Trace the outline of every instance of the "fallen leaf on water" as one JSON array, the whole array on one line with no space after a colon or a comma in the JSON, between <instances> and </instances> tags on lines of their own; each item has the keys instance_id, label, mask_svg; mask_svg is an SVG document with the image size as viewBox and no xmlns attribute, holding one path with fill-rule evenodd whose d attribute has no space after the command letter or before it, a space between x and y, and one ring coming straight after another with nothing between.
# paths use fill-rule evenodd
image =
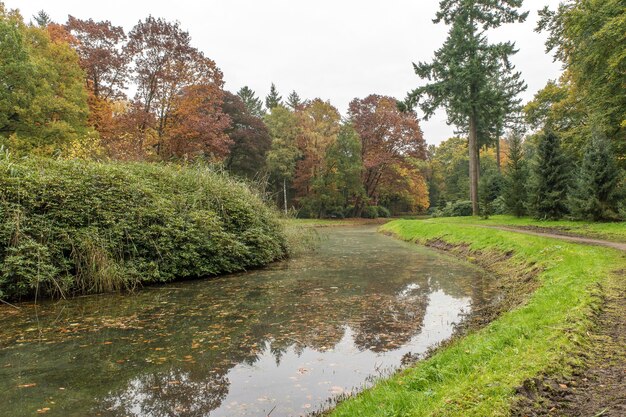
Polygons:
<instances>
[{"instance_id":1,"label":"fallen leaf on water","mask_svg":"<svg viewBox=\"0 0 626 417\"><path fill-rule=\"evenodd\" d=\"M20 388L28 388L33 387L37 385L36 383L26 383L28 384L23 384L17 386Z\"/></svg>"},{"instance_id":2,"label":"fallen leaf on water","mask_svg":"<svg viewBox=\"0 0 626 417\"><path fill-rule=\"evenodd\" d=\"M47 407L43 407L45 408L37 409L37 413L41 414L46 413L51 409Z\"/></svg>"}]
</instances>

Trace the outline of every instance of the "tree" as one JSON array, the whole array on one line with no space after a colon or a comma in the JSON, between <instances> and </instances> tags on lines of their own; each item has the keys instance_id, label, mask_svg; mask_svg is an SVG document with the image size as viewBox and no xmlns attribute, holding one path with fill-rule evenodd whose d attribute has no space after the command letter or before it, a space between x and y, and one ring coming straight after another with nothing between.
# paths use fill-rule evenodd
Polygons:
<instances>
[{"instance_id":1,"label":"tree","mask_svg":"<svg viewBox=\"0 0 626 417\"><path fill-rule=\"evenodd\" d=\"M573 214L580 218L594 221L619 219L618 205L624 196L620 189L620 172L610 142L600 134L596 134L587 144L582 162L570 198L570 205Z\"/></svg>"},{"instance_id":2,"label":"tree","mask_svg":"<svg viewBox=\"0 0 626 417\"><path fill-rule=\"evenodd\" d=\"M304 103L303 102L300 97L295 90L290 93L290 94L287 99L287 106L293 110L293 111L300 110Z\"/></svg>"},{"instance_id":3,"label":"tree","mask_svg":"<svg viewBox=\"0 0 626 417\"><path fill-rule=\"evenodd\" d=\"M271 112L265 116L265 122L272 139L271 147L267 155L267 168L276 191L280 191L280 194L277 193L277 201L282 201L285 212L288 210L288 189L287 185L291 183L295 174L296 164L301 155L297 142L300 132L298 117L282 105L273 108Z\"/></svg>"},{"instance_id":4,"label":"tree","mask_svg":"<svg viewBox=\"0 0 626 417\"><path fill-rule=\"evenodd\" d=\"M349 117L361 139L362 147L361 151L363 164L362 181L365 192L365 199L358 199L355 205L355 215L360 216L366 203L371 202L376 202L380 186L393 177L398 165L408 167L408 158L425 159L426 155L426 147L418 121L415 113L411 111L399 111L397 100L393 98L375 95L371 95L363 99L354 99L349 106Z\"/></svg>"},{"instance_id":5,"label":"tree","mask_svg":"<svg viewBox=\"0 0 626 417\"><path fill-rule=\"evenodd\" d=\"M468 200L469 194L469 178L467 144L467 140L459 137L454 137L441 142L438 146L433 149L431 163L431 188L437 189L438 200L431 193L431 205L441 206L447 202L453 202L461 200Z\"/></svg>"},{"instance_id":6,"label":"tree","mask_svg":"<svg viewBox=\"0 0 626 417\"><path fill-rule=\"evenodd\" d=\"M485 219L494 214L494 202L501 196L504 185L504 180L497 168L492 170L488 171L481 177L480 182L481 216Z\"/></svg>"},{"instance_id":7,"label":"tree","mask_svg":"<svg viewBox=\"0 0 626 417\"><path fill-rule=\"evenodd\" d=\"M296 112L299 121L300 129L297 143L300 150L301 158L297 164L294 185L297 197L303 197L309 194L311 185L321 171L327 150L336 141L340 128L340 115L337 109L327 101L325 102L320 99L315 99L300 111Z\"/></svg>"},{"instance_id":8,"label":"tree","mask_svg":"<svg viewBox=\"0 0 626 417\"><path fill-rule=\"evenodd\" d=\"M200 83L183 87L172 103L169 125L166 138L161 144L160 155L166 159L192 159L199 158L215 162L223 161L228 155L233 142L225 132L231 124L230 118L222 112L222 107L221 93L219 100L215 98L216 86L209 83Z\"/></svg>"},{"instance_id":9,"label":"tree","mask_svg":"<svg viewBox=\"0 0 626 417\"><path fill-rule=\"evenodd\" d=\"M260 98L256 97L256 93L247 86L244 86L239 90L237 94L246 106L250 114L257 117L262 117L266 114L263 108L263 104Z\"/></svg>"},{"instance_id":10,"label":"tree","mask_svg":"<svg viewBox=\"0 0 626 417\"><path fill-rule=\"evenodd\" d=\"M106 99L123 97L124 85L128 75L129 56L122 50L126 40L126 36L122 27L113 25L108 21L95 22L91 19L87 20L78 19L70 15L65 27L76 41L73 45L79 56L81 66L85 72L88 86L96 99Z\"/></svg>"},{"instance_id":11,"label":"tree","mask_svg":"<svg viewBox=\"0 0 626 417\"><path fill-rule=\"evenodd\" d=\"M18 13L4 10L4 6L0 3L0 33L3 37L0 66L1 84L8 86L0 94L0 137L2 143L14 152L35 152L48 155L66 152L73 144L87 139L93 134L88 126L87 95L84 86L84 75L78 63L78 56L66 42L52 40L47 28L26 26Z\"/></svg>"},{"instance_id":12,"label":"tree","mask_svg":"<svg viewBox=\"0 0 626 417\"><path fill-rule=\"evenodd\" d=\"M585 114L584 129L578 136L587 140L593 136L593 129L599 131L612 141L619 155L626 155L626 97L624 93L626 58L623 46L626 29L626 8L623 0L570 0L561 3L555 12L545 7L541 12L537 31L549 31L549 37L546 44L548 51L553 51L556 59L564 63L567 77L574 91L573 96L583 106ZM579 149L585 149L584 145L578 145Z\"/></svg>"},{"instance_id":13,"label":"tree","mask_svg":"<svg viewBox=\"0 0 626 417\"><path fill-rule=\"evenodd\" d=\"M430 63L421 62L413 65L417 76L433 81L412 91L407 100L409 108L418 102L426 118L433 115L437 108L445 106L449 123L468 133L468 142L470 181L470 195L472 202L474 215L478 215L479 145L488 143L489 134L502 120L506 103L515 92L503 93L501 83L502 79L515 78L508 58L517 52L513 43L488 44L485 33L488 29L495 28L504 23L523 22L529 13L519 13L517 9L521 6L522 0L503 0L499 1L483 0L442 0L434 23L443 22L451 27L445 43L435 54L434 60Z\"/></svg>"},{"instance_id":14,"label":"tree","mask_svg":"<svg viewBox=\"0 0 626 417\"><path fill-rule=\"evenodd\" d=\"M33 18L38 26L41 28L46 28L52 21L50 17L44 10L40 10L37 14L33 15Z\"/></svg>"},{"instance_id":15,"label":"tree","mask_svg":"<svg viewBox=\"0 0 626 417\"><path fill-rule=\"evenodd\" d=\"M301 210L312 216L320 218L327 217L344 217L350 204L363 194L363 188L361 182L361 172L362 168L360 139L352 126L348 123L341 126L336 139L327 149L320 172L313 180L310 186L310 192L301 201Z\"/></svg>"},{"instance_id":16,"label":"tree","mask_svg":"<svg viewBox=\"0 0 626 417\"><path fill-rule=\"evenodd\" d=\"M526 162L524 158L523 142L520 135L515 134L510 137L509 144L508 161L505 172L505 186L504 193L505 203L509 211L516 216L520 217L526 214L527 194L527 185L529 174Z\"/></svg>"},{"instance_id":17,"label":"tree","mask_svg":"<svg viewBox=\"0 0 626 417\"><path fill-rule=\"evenodd\" d=\"M542 219L558 220L568 213L567 202L567 192L569 180L568 162L561 149L559 137L553 132L549 131L541 135L533 167L530 200L531 211L536 218Z\"/></svg>"},{"instance_id":18,"label":"tree","mask_svg":"<svg viewBox=\"0 0 626 417\"><path fill-rule=\"evenodd\" d=\"M276 107L282 104L282 96L280 96L274 83L271 84L270 92L266 98L265 100L265 104L268 110L270 110L270 111Z\"/></svg>"},{"instance_id":19,"label":"tree","mask_svg":"<svg viewBox=\"0 0 626 417\"><path fill-rule=\"evenodd\" d=\"M142 105L144 114L140 126L141 141L146 142L149 138L148 132L154 131L156 135L155 152L162 158L174 157L178 158L196 155L224 157L224 145L227 138L223 132L227 125L227 119L221 111L223 96L223 85L222 74L213 61L191 46L189 34L181 29L178 24L149 16L134 27L128 36L129 40L127 48L132 57L133 67L133 78L137 87L135 100ZM155 125L149 125L149 121L154 121Z\"/></svg>"},{"instance_id":20,"label":"tree","mask_svg":"<svg viewBox=\"0 0 626 417\"><path fill-rule=\"evenodd\" d=\"M25 29L19 15L4 10L4 6L0 3L0 39L2 39L2 48L0 48L0 78L3 86L0 90L0 136L7 137L15 133L19 126L20 114L30 106L34 96L36 79L35 75L36 69L29 55L24 39Z\"/></svg>"},{"instance_id":21,"label":"tree","mask_svg":"<svg viewBox=\"0 0 626 417\"><path fill-rule=\"evenodd\" d=\"M263 120L252 114L239 96L226 92L222 106L222 111L231 119L231 125L226 131L232 142L229 154L224 163L225 168L234 174L247 177L252 179L264 170L266 155L271 145L271 138L268 130Z\"/></svg>"}]
</instances>

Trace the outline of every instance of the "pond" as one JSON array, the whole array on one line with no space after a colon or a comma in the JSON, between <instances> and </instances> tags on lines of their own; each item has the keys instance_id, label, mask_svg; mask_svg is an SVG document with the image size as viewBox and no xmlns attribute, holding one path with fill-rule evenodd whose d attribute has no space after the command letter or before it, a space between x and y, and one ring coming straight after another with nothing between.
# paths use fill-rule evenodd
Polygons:
<instances>
[{"instance_id":1,"label":"pond","mask_svg":"<svg viewBox=\"0 0 626 417\"><path fill-rule=\"evenodd\" d=\"M491 278L478 268L434 251L378 234L373 226L320 228L321 245L317 251L259 270L212 279L183 282L145 289L133 295L110 294L35 304L22 304L20 310L0 307L0 416L150 416L299 416L327 407L331 399L357 391L397 369L407 358L416 357L452 335L455 326L474 308L489 302Z\"/></svg>"}]
</instances>

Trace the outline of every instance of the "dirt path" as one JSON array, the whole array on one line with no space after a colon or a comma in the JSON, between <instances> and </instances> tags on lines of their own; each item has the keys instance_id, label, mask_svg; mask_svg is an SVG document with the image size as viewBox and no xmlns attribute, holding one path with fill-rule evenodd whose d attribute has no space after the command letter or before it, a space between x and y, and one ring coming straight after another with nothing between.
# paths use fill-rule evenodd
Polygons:
<instances>
[{"instance_id":1,"label":"dirt path","mask_svg":"<svg viewBox=\"0 0 626 417\"><path fill-rule=\"evenodd\" d=\"M479 227L495 229L544 237L558 239L578 243L591 245L611 247L619 250L626 251L626 243L622 243L604 240L589 238L582 236L574 236L555 233L540 232L519 228L504 226L473 225Z\"/></svg>"},{"instance_id":2,"label":"dirt path","mask_svg":"<svg viewBox=\"0 0 626 417\"><path fill-rule=\"evenodd\" d=\"M584 358L584 365L575 370L571 377L541 377L528 380L518 390L518 401L511 413L511 417L538 417L542 416L561 417L626 417L626 323L624 316L626 309L626 288L617 282L614 287L609 289L605 304L596 317L597 328L590 336L590 344L588 353Z\"/></svg>"}]
</instances>

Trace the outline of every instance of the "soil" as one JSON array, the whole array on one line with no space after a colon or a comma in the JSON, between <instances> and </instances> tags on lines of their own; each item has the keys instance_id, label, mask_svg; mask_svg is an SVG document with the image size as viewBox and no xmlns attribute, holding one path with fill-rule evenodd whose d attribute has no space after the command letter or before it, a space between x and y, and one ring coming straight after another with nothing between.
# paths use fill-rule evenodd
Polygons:
<instances>
[{"instance_id":1,"label":"soil","mask_svg":"<svg viewBox=\"0 0 626 417\"><path fill-rule=\"evenodd\" d=\"M622 284L622 288L614 288L609 297L605 298L603 307L596 317L596 328L591 337L591 348L584 360L584 365L575 370L570 377L547 376L526 381L518 390L519 398L510 416L516 417L554 416L589 417L626 417L626 319L626 289ZM626 271L619 271L623 275Z\"/></svg>"}]
</instances>

